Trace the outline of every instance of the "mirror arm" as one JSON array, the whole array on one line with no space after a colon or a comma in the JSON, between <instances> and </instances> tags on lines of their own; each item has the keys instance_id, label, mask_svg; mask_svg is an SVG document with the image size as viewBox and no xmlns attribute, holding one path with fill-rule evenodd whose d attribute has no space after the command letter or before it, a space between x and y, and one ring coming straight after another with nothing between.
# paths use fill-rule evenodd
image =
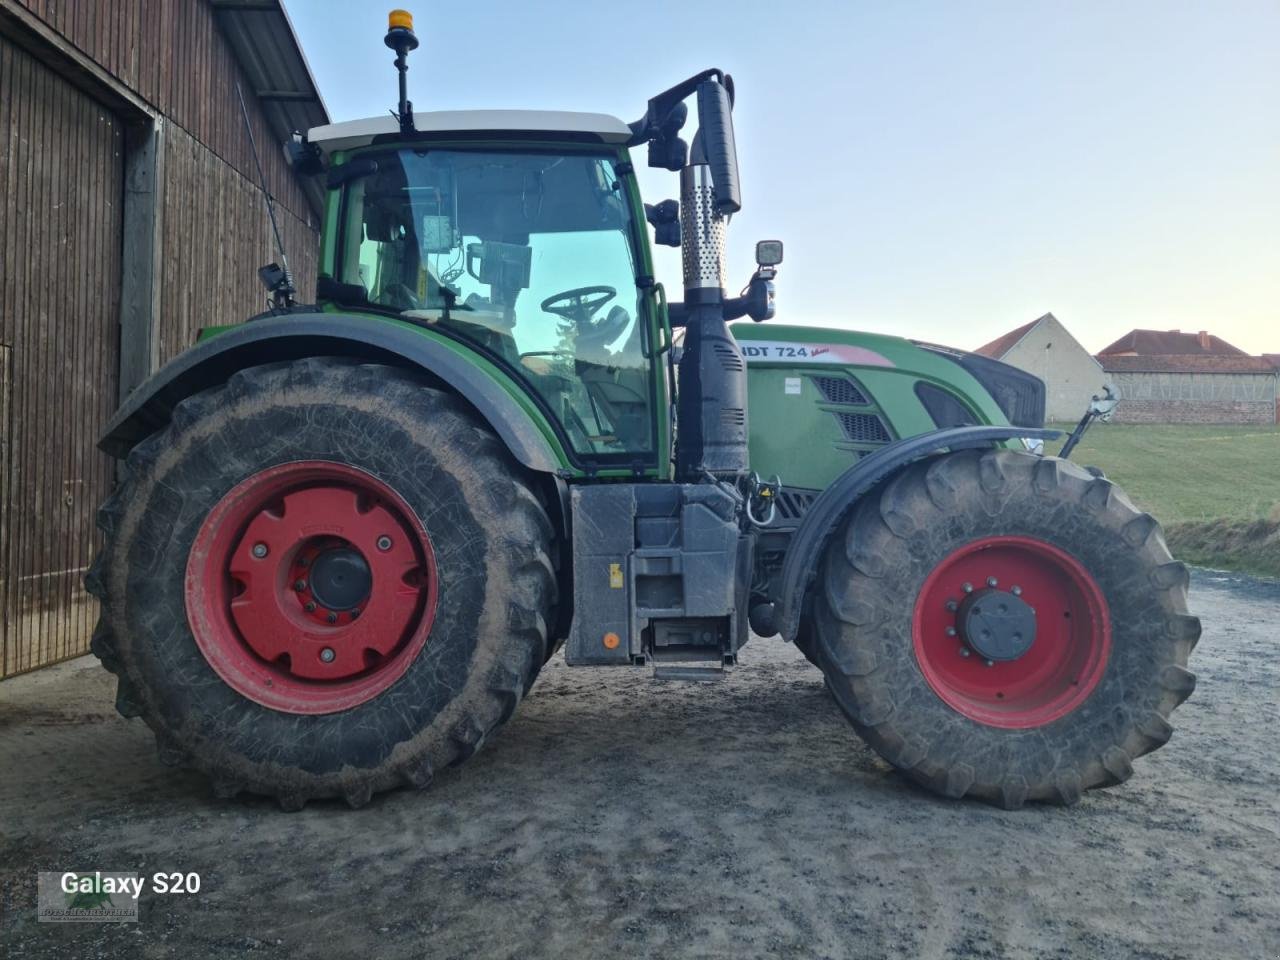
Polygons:
<instances>
[{"instance_id":1,"label":"mirror arm","mask_svg":"<svg viewBox=\"0 0 1280 960\"><path fill-rule=\"evenodd\" d=\"M731 105L733 101L733 82L720 68L709 68L687 79L650 99L644 116L629 125L632 135L627 146L635 146L652 140L662 132L662 128L675 107L693 93L702 82L713 78L725 86L729 93Z\"/></svg>"},{"instance_id":2,"label":"mirror arm","mask_svg":"<svg viewBox=\"0 0 1280 960\"><path fill-rule=\"evenodd\" d=\"M754 274L748 284L746 293L742 296L726 299L723 304L723 316L726 322L747 316L756 322L772 319L775 313L775 295L773 281L777 272L771 267L762 266Z\"/></svg>"}]
</instances>

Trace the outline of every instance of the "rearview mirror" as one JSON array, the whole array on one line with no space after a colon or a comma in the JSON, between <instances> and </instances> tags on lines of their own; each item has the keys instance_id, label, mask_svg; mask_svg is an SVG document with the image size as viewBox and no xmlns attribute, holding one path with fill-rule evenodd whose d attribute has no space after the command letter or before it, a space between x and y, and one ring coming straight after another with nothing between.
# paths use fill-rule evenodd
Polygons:
<instances>
[{"instance_id":1,"label":"rearview mirror","mask_svg":"<svg viewBox=\"0 0 1280 960\"><path fill-rule=\"evenodd\" d=\"M783 242L776 240L762 240L757 242L756 249L756 264L761 267L774 267L783 262Z\"/></svg>"},{"instance_id":2,"label":"rearview mirror","mask_svg":"<svg viewBox=\"0 0 1280 960\"><path fill-rule=\"evenodd\" d=\"M720 215L729 215L741 209L739 176L730 95L724 84L716 80L705 80L698 85L697 94L699 128L697 137L701 142L701 149L710 168L717 210Z\"/></svg>"}]
</instances>

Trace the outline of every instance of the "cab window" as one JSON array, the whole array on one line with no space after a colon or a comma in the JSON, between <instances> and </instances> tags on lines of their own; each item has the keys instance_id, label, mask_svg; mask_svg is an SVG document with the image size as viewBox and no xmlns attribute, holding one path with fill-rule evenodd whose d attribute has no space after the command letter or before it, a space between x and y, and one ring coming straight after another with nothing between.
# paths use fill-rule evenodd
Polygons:
<instances>
[{"instance_id":1,"label":"cab window","mask_svg":"<svg viewBox=\"0 0 1280 960\"><path fill-rule=\"evenodd\" d=\"M577 453L589 455L652 453L654 418L650 367L644 349L646 298L636 284L635 227L612 155L525 153L414 149L372 155L377 169L347 184L342 281L362 286L370 303L450 331L500 356L548 403Z\"/></svg>"}]
</instances>

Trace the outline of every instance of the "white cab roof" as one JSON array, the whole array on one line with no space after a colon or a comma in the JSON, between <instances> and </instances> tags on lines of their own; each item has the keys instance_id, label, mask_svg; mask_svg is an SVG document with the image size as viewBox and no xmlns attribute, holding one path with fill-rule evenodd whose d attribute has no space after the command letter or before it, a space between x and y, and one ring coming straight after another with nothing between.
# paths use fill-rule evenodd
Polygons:
<instances>
[{"instance_id":1,"label":"white cab roof","mask_svg":"<svg viewBox=\"0 0 1280 960\"><path fill-rule=\"evenodd\" d=\"M415 112L414 119L417 131L431 133L520 132L581 133L594 134L607 143L626 143L632 136L629 126L614 116L590 113L524 110L480 110L476 111L447 111ZM307 141L318 145L325 155L370 144L375 137L399 132L398 121L390 113L386 116L349 121L312 128L308 131Z\"/></svg>"}]
</instances>

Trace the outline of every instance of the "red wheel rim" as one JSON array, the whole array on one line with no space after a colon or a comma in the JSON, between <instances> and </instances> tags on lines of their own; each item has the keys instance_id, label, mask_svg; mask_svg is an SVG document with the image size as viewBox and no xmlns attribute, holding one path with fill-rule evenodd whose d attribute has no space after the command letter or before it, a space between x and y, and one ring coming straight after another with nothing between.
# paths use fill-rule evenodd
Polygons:
<instances>
[{"instance_id":1,"label":"red wheel rim","mask_svg":"<svg viewBox=\"0 0 1280 960\"><path fill-rule=\"evenodd\" d=\"M430 538L409 505L385 483L359 468L326 461L300 461L273 466L242 481L218 502L200 527L189 555L185 583L187 616L197 644L210 666L233 689L259 704L290 714L323 714L349 709L380 695L405 673L428 639L437 604L437 569Z\"/></svg>"},{"instance_id":2,"label":"red wheel rim","mask_svg":"<svg viewBox=\"0 0 1280 960\"><path fill-rule=\"evenodd\" d=\"M944 702L967 718L1001 728L1034 728L1055 721L1079 707L1100 683L1111 645L1111 628L1107 604L1095 580L1075 558L1047 542L1028 537L985 537L955 550L932 571L920 591L913 615L913 640L916 657L926 681ZM996 598L1017 596L1034 611L1035 634L1028 650L1016 659L989 662L965 637L964 605L968 596L980 596Z\"/></svg>"}]
</instances>

